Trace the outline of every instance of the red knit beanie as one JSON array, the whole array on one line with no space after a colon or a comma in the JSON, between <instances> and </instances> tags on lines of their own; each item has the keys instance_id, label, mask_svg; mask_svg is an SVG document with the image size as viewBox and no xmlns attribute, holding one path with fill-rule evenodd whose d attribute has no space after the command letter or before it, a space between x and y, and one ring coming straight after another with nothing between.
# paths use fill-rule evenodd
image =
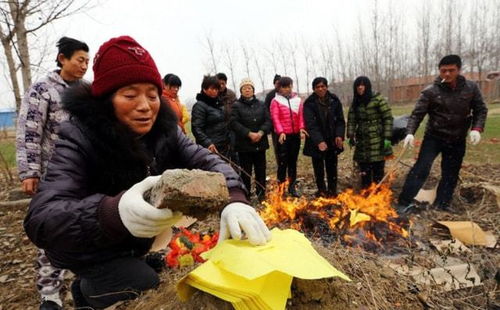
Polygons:
<instances>
[{"instance_id":1,"label":"red knit beanie","mask_svg":"<svg viewBox=\"0 0 500 310\"><path fill-rule=\"evenodd\" d=\"M163 86L161 77L154 61L147 50L146 50L132 38L128 36L122 36L113 38L101 45L94 59L93 69L94 73L94 80L91 87L92 95L97 97L111 93L124 86L136 83L144 83L148 82L156 85L161 96Z\"/></svg>"}]
</instances>

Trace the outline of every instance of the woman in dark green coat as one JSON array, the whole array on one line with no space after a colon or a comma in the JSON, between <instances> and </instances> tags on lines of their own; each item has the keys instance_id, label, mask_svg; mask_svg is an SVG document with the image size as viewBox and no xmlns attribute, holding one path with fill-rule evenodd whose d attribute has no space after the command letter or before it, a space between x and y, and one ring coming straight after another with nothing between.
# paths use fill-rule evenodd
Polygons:
<instances>
[{"instance_id":1,"label":"woman in dark green coat","mask_svg":"<svg viewBox=\"0 0 500 310\"><path fill-rule=\"evenodd\" d=\"M393 121L391 110L386 100L379 93L373 94L370 80L364 76L360 76L354 81L353 90L354 94L353 101L348 113L347 135L351 146L355 146L354 159L359 165L362 178L362 185L364 189L374 182L377 183L381 181L384 175L385 157L392 154L391 140Z\"/></svg>"}]
</instances>

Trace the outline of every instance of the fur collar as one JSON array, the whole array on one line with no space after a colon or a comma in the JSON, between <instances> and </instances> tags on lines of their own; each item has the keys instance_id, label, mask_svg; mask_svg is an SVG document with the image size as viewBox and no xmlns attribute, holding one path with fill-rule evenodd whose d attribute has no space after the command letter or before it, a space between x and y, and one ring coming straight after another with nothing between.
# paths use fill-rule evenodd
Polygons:
<instances>
[{"instance_id":1,"label":"fur collar","mask_svg":"<svg viewBox=\"0 0 500 310\"><path fill-rule=\"evenodd\" d=\"M169 151L174 149L177 127L177 121L176 117L166 103L162 101L156 121L151 131L139 139L124 125L116 119L110 97L98 98L92 96L89 83L71 86L64 94L62 99L63 107L70 113L71 121L79 127L91 144L98 176L93 178L98 184L96 189L108 194L116 194L141 180L149 174L159 174L165 169L168 162L167 158L171 155Z\"/></svg>"}]
</instances>

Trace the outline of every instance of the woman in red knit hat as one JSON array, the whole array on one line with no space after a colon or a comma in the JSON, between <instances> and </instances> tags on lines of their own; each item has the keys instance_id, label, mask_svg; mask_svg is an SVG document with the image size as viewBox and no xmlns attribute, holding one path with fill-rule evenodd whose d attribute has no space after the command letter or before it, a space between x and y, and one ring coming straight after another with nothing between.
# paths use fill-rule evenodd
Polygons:
<instances>
[{"instance_id":1,"label":"woman in red knit hat","mask_svg":"<svg viewBox=\"0 0 500 310\"><path fill-rule=\"evenodd\" d=\"M71 289L76 307L106 308L118 301L135 298L143 291L158 286L159 279L155 271L143 258L150 248L154 237L179 220L169 209L157 209L143 200L143 193L155 184L164 170L174 168L203 169L221 173L225 176L231 201L221 212L220 241L230 237L239 239L242 235L241 226L250 243L256 245L265 244L270 238L270 232L245 197L244 187L237 173L217 156L188 139L177 125L176 117L166 103L160 100L162 81L155 64L149 53L132 38L124 36L109 40L101 46L93 61L94 79L92 84L70 89L63 98L63 106L71 115L70 121L63 124L59 133L60 139L57 143L45 178L31 204L24 223L27 234L35 244L46 251L47 256L53 265L73 271L77 275Z\"/></svg>"}]
</instances>

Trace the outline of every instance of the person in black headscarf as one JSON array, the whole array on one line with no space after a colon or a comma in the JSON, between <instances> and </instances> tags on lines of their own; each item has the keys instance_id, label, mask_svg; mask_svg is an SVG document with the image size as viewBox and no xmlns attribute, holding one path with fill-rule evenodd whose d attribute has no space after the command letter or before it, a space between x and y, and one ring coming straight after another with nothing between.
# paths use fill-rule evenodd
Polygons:
<instances>
[{"instance_id":1,"label":"person in black headscarf","mask_svg":"<svg viewBox=\"0 0 500 310\"><path fill-rule=\"evenodd\" d=\"M353 90L354 94L353 101L348 113L347 135L349 139L349 144L355 147L354 159L359 165L361 171L362 181L362 187L366 188L373 182L377 183L381 181L384 175L385 157L392 154L391 140L393 121L391 110L386 100L378 93L373 94L370 80L364 76L360 76L354 81Z\"/></svg>"}]
</instances>

